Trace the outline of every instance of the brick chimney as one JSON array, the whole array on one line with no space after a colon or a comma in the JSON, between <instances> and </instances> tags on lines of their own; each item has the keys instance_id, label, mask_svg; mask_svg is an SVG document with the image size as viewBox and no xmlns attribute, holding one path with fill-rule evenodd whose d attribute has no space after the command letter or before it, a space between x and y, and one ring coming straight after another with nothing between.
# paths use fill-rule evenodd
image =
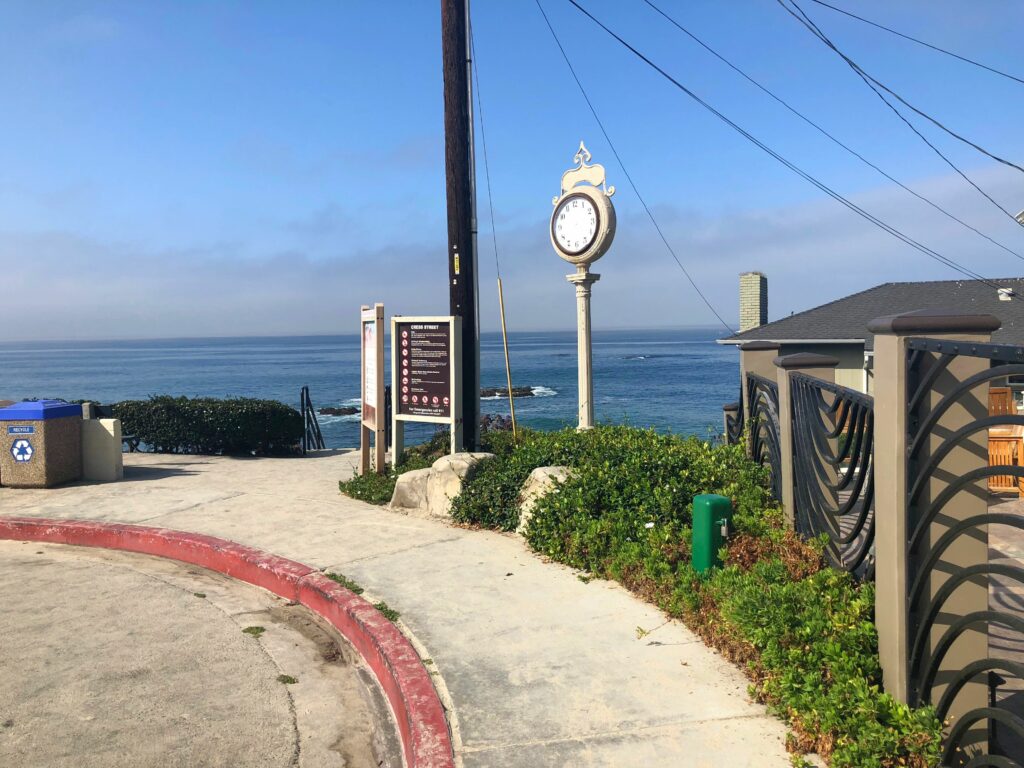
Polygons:
<instances>
[{"instance_id":1,"label":"brick chimney","mask_svg":"<svg viewBox=\"0 0 1024 768\"><path fill-rule=\"evenodd\" d=\"M767 277L761 272L753 271L740 274L740 333L768 323L768 304Z\"/></svg>"}]
</instances>

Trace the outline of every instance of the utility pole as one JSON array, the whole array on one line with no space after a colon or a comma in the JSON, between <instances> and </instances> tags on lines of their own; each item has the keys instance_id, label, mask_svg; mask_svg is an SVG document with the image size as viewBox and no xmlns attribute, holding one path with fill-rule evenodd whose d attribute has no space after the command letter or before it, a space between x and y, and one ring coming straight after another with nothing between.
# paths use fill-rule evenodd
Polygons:
<instances>
[{"instance_id":1,"label":"utility pole","mask_svg":"<svg viewBox=\"0 0 1024 768\"><path fill-rule=\"evenodd\" d=\"M462 426L465 449L472 451L479 447L480 378L479 363L479 321L476 238L475 174L471 88L471 64L469 38L469 0L441 0L444 94L445 157L448 224L448 264L451 314L460 318L462 330Z\"/></svg>"}]
</instances>

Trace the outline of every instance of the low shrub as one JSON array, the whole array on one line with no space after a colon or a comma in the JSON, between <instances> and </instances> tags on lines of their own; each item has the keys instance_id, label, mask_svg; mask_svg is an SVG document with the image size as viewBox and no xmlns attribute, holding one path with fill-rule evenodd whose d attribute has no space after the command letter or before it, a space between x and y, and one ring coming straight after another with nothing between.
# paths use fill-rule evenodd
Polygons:
<instances>
[{"instance_id":1,"label":"low shrub","mask_svg":"<svg viewBox=\"0 0 1024 768\"><path fill-rule=\"evenodd\" d=\"M383 474L372 472L362 475L356 474L352 478L339 482L339 491L352 498L369 503L381 505L389 503L393 495L398 476L409 471L427 468L448 451L449 439L448 433L439 431L426 443L405 450L397 467L388 463Z\"/></svg>"},{"instance_id":2,"label":"low shrub","mask_svg":"<svg viewBox=\"0 0 1024 768\"><path fill-rule=\"evenodd\" d=\"M453 516L462 522L510 530L518 524L518 491L532 469L546 465L567 465L576 469L557 491L538 500L526 536L532 548L554 559L617 581L690 627L730 659L741 664L752 680L751 693L790 723L789 749L797 754L817 751L836 768L927 768L937 763L941 728L931 708L913 710L882 692L876 633L873 623L874 589L824 565L822 541L805 541L785 528L780 511L770 503L764 470L749 460L740 448L623 427L603 427L586 432L524 433L518 443L477 466L453 506ZM696 493L719 493L733 499L735 534L724 552L725 566L698 577L690 565L691 505Z\"/></svg>"},{"instance_id":3,"label":"low shrub","mask_svg":"<svg viewBox=\"0 0 1024 768\"><path fill-rule=\"evenodd\" d=\"M231 398L227 399L154 396L147 400L125 401L113 405L113 415L121 420L123 433L137 436L151 451L169 453L249 455L280 455L296 453L303 431L302 417L297 410L279 401L248 398Z\"/></svg>"},{"instance_id":4,"label":"low shrub","mask_svg":"<svg viewBox=\"0 0 1024 768\"><path fill-rule=\"evenodd\" d=\"M474 468L462 493L452 503L452 517L459 522L514 531L519 521L519 491L532 470L540 466L563 465L580 469L575 478L565 482L562 494L549 496L550 503L563 506L536 523L531 533L531 545L553 557L561 557L577 543L589 549L589 537L614 526L609 515L628 518L630 528L652 520L676 520L688 526L693 492L720 492L738 500L741 520L754 525L767 498L764 488L764 470L748 462L736 446L713 446L696 438L684 438L621 426L603 426L587 431L563 430L555 432L520 431L518 444L508 440L493 449L497 457L480 462ZM573 564L587 568L586 558L570 558Z\"/></svg>"},{"instance_id":5,"label":"low shrub","mask_svg":"<svg viewBox=\"0 0 1024 768\"><path fill-rule=\"evenodd\" d=\"M392 497L397 477L394 473L392 467L388 464L385 474L378 474L374 472L369 472L363 475L356 474L348 480L339 481L339 488L340 492L354 499L368 503L381 505L389 502Z\"/></svg>"}]
</instances>

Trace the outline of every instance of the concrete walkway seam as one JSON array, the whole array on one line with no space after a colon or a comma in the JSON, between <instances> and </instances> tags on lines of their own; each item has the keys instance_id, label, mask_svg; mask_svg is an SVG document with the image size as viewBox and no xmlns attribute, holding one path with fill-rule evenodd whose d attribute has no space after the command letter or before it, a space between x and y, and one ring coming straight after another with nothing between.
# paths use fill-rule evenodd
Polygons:
<instances>
[{"instance_id":1,"label":"concrete walkway seam","mask_svg":"<svg viewBox=\"0 0 1024 768\"><path fill-rule=\"evenodd\" d=\"M36 518L0 517L0 539L54 543L129 551L171 559L206 568L266 589L290 601L295 601L327 620L355 647L375 675L394 711L408 768L455 768L454 750L444 709L428 672L410 641L374 606L310 566L220 538L169 529L135 525Z\"/></svg>"}]
</instances>

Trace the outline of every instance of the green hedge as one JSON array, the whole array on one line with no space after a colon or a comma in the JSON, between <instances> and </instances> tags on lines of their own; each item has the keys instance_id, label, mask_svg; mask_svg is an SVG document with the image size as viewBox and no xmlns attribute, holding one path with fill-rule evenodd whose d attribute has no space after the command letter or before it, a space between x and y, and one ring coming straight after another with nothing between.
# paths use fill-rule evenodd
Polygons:
<instances>
[{"instance_id":1,"label":"green hedge","mask_svg":"<svg viewBox=\"0 0 1024 768\"><path fill-rule=\"evenodd\" d=\"M556 560L617 581L673 617L681 619L726 656L743 665L752 680L751 693L790 723L790 749L797 754L817 750L836 768L929 768L937 762L941 727L931 709L911 710L882 692L873 615L874 586L855 584L847 574L824 567L821 542L805 542L783 526L780 512L769 502L765 471L748 460L740 448L623 427L602 427L586 432L524 433L518 445L503 444L496 458L480 463L453 504L453 515L461 522L509 530L517 526L519 488L532 469L549 464L569 465L576 470L557 490L538 501L526 533L530 547ZM729 547L725 567L699 577L690 566L691 503L697 493L720 493L734 499L736 534Z\"/></svg>"},{"instance_id":2,"label":"green hedge","mask_svg":"<svg viewBox=\"0 0 1024 768\"><path fill-rule=\"evenodd\" d=\"M278 401L247 398L232 398L226 399L155 396L147 400L125 401L113 405L114 416L121 420L123 434L137 436L151 451L168 453L250 455L282 455L295 453L301 441L304 426L301 415L297 410Z\"/></svg>"}]
</instances>

